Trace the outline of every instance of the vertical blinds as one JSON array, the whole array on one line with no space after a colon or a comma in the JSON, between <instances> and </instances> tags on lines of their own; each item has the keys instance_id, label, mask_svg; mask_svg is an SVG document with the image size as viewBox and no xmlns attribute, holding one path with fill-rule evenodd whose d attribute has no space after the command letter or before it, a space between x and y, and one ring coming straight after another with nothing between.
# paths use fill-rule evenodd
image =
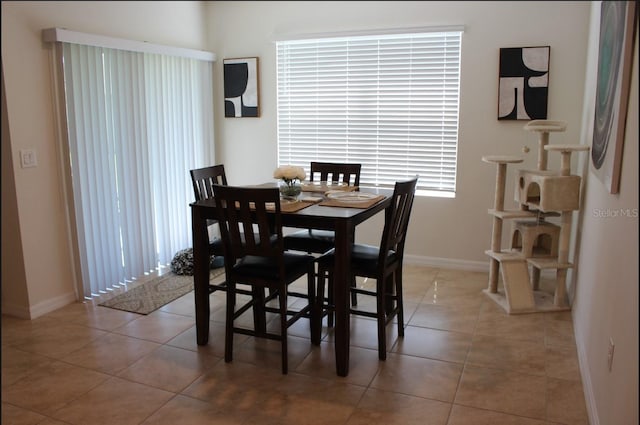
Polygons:
<instances>
[{"instance_id":1,"label":"vertical blinds","mask_svg":"<svg viewBox=\"0 0 640 425\"><path fill-rule=\"evenodd\" d=\"M278 163L308 167L310 161L355 162L362 164L361 184L392 188L396 181L419 175L418 190L455 192L458 131L458 116L461 31L406 34L313 39L277 42Z\"/></svg>"},{"instance_id":2,"label":"vertical blinds","mask_svg":"<svg viewBox=\"0 0 640 425\"><path fill-rule=\"evenodd\" d=\"M212 62L201 60L67 43L62 43L66 108L71 175L84 295L90 297L143 275L169 263L177 251L191 246L191 233L189 203L194 201L188 170L214 163L213 140Z\"/></svg>"}]
</instances>

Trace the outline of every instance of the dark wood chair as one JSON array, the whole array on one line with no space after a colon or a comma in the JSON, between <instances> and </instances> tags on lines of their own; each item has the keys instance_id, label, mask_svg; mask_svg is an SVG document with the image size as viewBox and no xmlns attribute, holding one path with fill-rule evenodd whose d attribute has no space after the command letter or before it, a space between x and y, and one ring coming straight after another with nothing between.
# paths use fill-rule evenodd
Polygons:
<instances>
[{"instance_id":1,"label":"dark wood chair","mask_svg":"<svg viewBox=\"0 0 640 425\"><path fill-rule=\"evenodd\" d=\"M219 164L202 168L189 170L191 177L194 195L196 201L213 198L213 184L228 185L227 181L224 166L223 164ZM210 241L209 251L211 255L223 257L223 248L220 238L215 238ZM208 227L214 225L218 222L215 220L207 220Z\"/></svg>"},{"instance_id":2,"label":"dark wood chair","mask_svg":"<svg viewBox=\"0 0 640 425\"><path fill-rule=\"evenodd\" d=\"M309 181L342 182L354 186L359 186L360 182L360 178L361 164L347 163L310 162L310 168ZM312 230L300 230L285 236L285 248L289 250L293 250L310 253L323 254L334 247L335 236L333 231L319 230Z\"/></svg>"},{"instance_id":3,"label":"dark wood chair","mask_svg":"<svg viewBox=\"0 0 640 425\"><path fill-rule=\"evenodd\" d=\"M405 240L418 177L405 182L396 182L391 205L385 211L385 222L380 245L376 246L360 244L354 244L351 254L350 270L352 279L358 276L376 279L376 289L372 290L351 286L351 293L363 294L376 297L376 311L374 312L351 308L351 314L374 318L377 319L379 359L386 360L386 325L397 315L398 329L398 335L402 337L404 333L403 299L402 294L402 272ZM318 258L318 293L317 300L323 299L324 281L325 277L329 278L329 288L332 287L332 277L334 261L334 249Z\"/></svg>"},{"instance_id":4,"label":"dark wood chair","mask_svg":"<svg viewBox=\"0 0 640 425\"><path fill-rule=\"evenodd\" d=\"M225 362L231 362L233 355L233 334L239 333L281 341L282 363L282 374L288 373L287 338L287 329L301 318L310 318L311 341L315 344L320 344L320 318L315 309L315 289L314 266L315 257L306 254L286 252L283 239L279 189L275 188L254 188L213 185L214 193L225 258L225 266L227 285L225 348ZM307 286L306 303L295 310L288 309L289 290L287 286L307 274ZM243 284L251 286L253 295L249 301L236 307L236 284ZM235 326L234 320L253 307L254 319L254 330ZM269 332L266 326L266 313L277 313L280 319L280 334ZM278 298L278 307L272 307L269 301ZM270 289L270 295L266 298L264 288Z\"/></svg>"},{"instance_id":5,"label":"dark wood chair","mask_svg":"<svg viewBox=\"0 0 640 425\"><path fill-rule=\"evenodd\" d=\"M228 185L224 165L222 164L215 165L191 170L190 171L195 200L209 199L214 197L213 185ZM220 267L224 266L224 252L221 238L216 237L211 239L209 245L209 255L215 257L214 265ZM209 283L209 294L219 290L226 291L226 281L217 284ZM208 227L217 224L217 220L207 220ZM241 289L239 292L250 295L250 292Z\"/></svg>"},{"instance_id":6,"label":"dark wood chair","mask_svg":"<svg viewBox=\"0 0 640 425\"><path fill-rule=\"evenodd\" d=\"M310 162L310 168L309 181L344 183L353 186L359 186L360 182L361 164L350 163ZM309 230L300 230L285 236L284 241L286 249L316 254L322 254L334 248L335 244L335 235L333 231L325 230ZM332 304L332 294L330 290L327 291L327 302ZM357 305L357 298L354 292L351 297L351 301L353 305ZM329 326L333 326L333 316L329 316L328 321Z\"/></svg>"},{"instance_id":7,"label":"dark wood chair","mask_svg":"<svg viewBox=\"0 0 640 425\"><path fill-rule=\"evenodd\" d=\"M194 194L196 201L203 199L208 199L213 197L213 184L228 185L224 165L220 164L202 168L190 170Z\"/></svg>"},{"instance_id":8,"label":"dark wood chair","mask_svg":"<svg viewBox=\"0 0 640 425\"><path fill-rule=\"evenodd\" d=\"M331 182L335 183L340 182L354 186L358 186L360 182L361 164L357 163L340 163L318 162L310 162L310 174L309 179L310 181Z\"/></svg>"}]
</instances>

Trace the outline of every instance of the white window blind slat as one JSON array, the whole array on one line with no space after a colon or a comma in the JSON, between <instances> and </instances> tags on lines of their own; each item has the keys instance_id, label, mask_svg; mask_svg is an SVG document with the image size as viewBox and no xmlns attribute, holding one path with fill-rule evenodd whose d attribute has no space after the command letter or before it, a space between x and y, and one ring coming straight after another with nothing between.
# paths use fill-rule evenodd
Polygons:
<instances>
[{"instance_id":1,"label":"white window blind slat","mask_svg":"<svg viewBox=\"0 0 640 425\"><path fill-rule=\"evenodd\" d=\"M417 34L387 34L368 36L277 41L278 162L308 167L310 161L358 162L363 164L361 183L392 187L397 180L419 174L418 189L455 192L458 119L459 79L461 31L429 32Z\"/></svg>"}]
</instances>

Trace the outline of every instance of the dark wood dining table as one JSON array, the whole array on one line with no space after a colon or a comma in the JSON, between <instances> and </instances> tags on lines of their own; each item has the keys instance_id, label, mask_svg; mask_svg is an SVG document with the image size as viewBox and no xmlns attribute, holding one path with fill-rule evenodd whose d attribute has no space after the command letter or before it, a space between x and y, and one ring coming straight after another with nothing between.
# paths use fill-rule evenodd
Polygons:
<instances>
[{"instance_id":1,"label":"dark wood dining table","mask_svg":"<svg viewBox=\"0 0 640 425\"><path fill-rule=\"evenodd\" d=\"M384 199L367 208L351 208L326 206L314 204L295 212L282 213L282 222L284 227L330 230L335 231L335 247L334 284L335 322L334 335L336 370L338 376L347 376L349 371L350 315L350 286L349 267L355 227L382 211L390 205L392 191L384 189L362 188L359 191L385 195ZM194 264L194 284L197 345L208 345L210 312L209 295L209 255L208 251L209 239L206 219L216 219L215 199L207 199L191 203ZM318 195L303 192L303 195Z\"/></svg>"}]
</instances>

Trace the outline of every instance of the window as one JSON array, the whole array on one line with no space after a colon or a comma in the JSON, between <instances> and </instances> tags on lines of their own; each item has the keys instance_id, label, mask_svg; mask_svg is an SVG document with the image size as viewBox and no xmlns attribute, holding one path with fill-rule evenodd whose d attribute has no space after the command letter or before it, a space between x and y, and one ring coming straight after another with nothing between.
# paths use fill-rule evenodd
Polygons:
<instances>
[{"instance_id":1,"label":"window","mask_svg":"<svg viewBox=\"0 0 640 425\"><path fill-rule=\"evenodd\" d=\"M213 140L212 61L173 55L86 44L74 41L56 43L61 65L58 76L62 82L59 98L62 106L61 143L65 167L66 188L71 202L69 213L81 290L85 297L89 298L131 281L168 264L177 251L192 246L189 203L194 201L189 170L213 163Z\"/></svg>"},{"instance_id":2,"label":"window","mask_svg":"<svg viewBox=\"0 0 640 425\"><path fill-rule=\"evenodd\" d=\"M382 187L393 187L395 181L419 175L418 193L437 193L443 196L454 196L456 185L456 160L457 152L461 30L450 31L321 38L277 42L278 163L308 167L310 161L357 162L362 164L361 184Z\"/></svg>"}]
</instances>

